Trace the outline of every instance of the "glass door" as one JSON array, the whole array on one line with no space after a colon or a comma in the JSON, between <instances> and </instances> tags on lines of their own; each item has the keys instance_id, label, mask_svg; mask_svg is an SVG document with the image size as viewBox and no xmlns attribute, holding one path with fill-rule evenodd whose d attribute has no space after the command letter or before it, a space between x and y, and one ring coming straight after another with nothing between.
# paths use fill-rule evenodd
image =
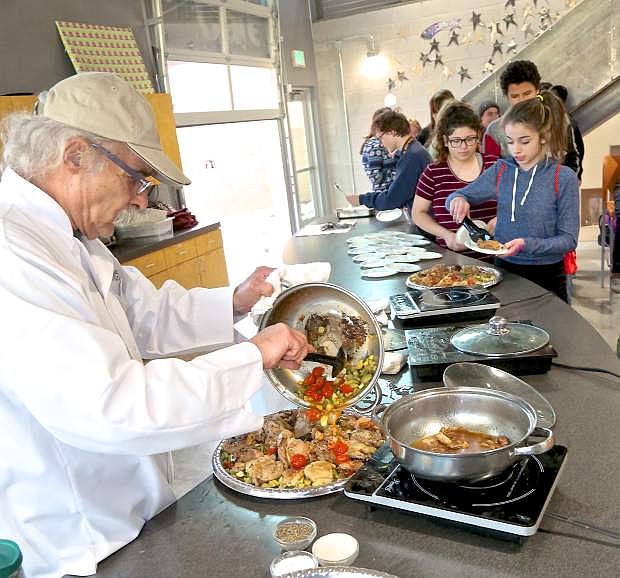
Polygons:
<instances>
[{"instance_id":1,"label":"glass door","mask_svg":"<svg viewBox=\"0 0 620 578\"><path fill-rule=\"evenodd\" d=\"M294 174L295 188L295 202L298 224L302 226L324 212L321 201L320 177L318 163L312 109L311 90L307 88L295 88L288 93L287 104L288 120L292 157L291 162Z\"/></svg>"}]
</instances>

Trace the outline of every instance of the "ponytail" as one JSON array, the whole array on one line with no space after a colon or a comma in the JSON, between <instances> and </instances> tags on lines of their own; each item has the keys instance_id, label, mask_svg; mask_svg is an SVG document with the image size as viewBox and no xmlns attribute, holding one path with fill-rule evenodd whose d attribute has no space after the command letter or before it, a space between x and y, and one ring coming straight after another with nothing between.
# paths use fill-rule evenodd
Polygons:
<instances>
[{"instance_id":1,"label":"ponytail","mask_svg":"<svg viewBox=\"0 0 620 578\"><path fill-rule=\"evenodd\" d=\"M538 133L541 139L543 148L551 157L562 163L567 151L568 141L567 136L568 126L567 115L562 101L550 91L543 91L534 98L520 102L511 107L504 116L502 120L502 126L519 123L528 125Z\"/></svg>"}]
</instances>

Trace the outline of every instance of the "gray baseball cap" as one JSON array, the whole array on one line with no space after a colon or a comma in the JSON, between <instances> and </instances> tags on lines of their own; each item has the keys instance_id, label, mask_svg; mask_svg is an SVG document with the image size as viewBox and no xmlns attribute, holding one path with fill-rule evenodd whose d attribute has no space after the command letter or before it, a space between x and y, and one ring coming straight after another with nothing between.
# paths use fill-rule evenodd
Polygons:
<instances>
[{"instance_id":1,"label":"gray baseball cap","mask_svg":"<svg viewBox=\"0 0 620 578\"><path fill-rule=\"evenodd\" d=\"M189 185L191 181L164 152L160 142L154 113L148 101L127 82L115 74L104 72L84 72L64 79L51 88L37 107L37 114L108 139L125 143L155 171L161 180L173 185Z\"/></svg>"}]
</instances>

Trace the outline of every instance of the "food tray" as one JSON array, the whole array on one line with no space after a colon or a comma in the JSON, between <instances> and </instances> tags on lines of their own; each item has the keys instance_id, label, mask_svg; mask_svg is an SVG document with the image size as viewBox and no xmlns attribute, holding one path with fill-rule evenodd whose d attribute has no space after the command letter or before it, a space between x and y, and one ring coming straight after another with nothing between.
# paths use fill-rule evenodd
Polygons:
<instances>
[{"instance_id":1,"label":"food tray","mask_svg":"<svg viewBox=\"0 0 620 578\"><path fill-rule=\"evenodd\" d=\"M491 266L475 265L477 269L493 274L494 278L493 280L485 283L481 283L474 285L468 285L464 284L459 286L474 288L489 288L499 283L503 277L502 273L497 269ZM412 274L406 279L406 285L410 288L420 290L434 289L444 287L435 285L434 286L422 285L411 281ZM449 286L452 287L457 287L460 285ZM424 271L428 269L421 269Z\"/></svg>"},{"instance_id":2,"label":"food tray","mask_svg":"<svg viewBox=\"0 0 620 578\"><path fill-rule=\"evenodd\" d=\"M360 568L346 567L327 566L313 569L297 571L287 575L287 578L399 578L395 575L373 570Z\"/></svg>"},{"instance_id":3,"label":"food tray","mask_svg":"<svg viewBox=\"0 0 620 578\"><path fill-rule=\"evenodd\" d=\"M294 488L286 489L258 487L243 481L229 474L221 463L220 456L224 443L229 440L221 440L214 450L212 457L212 468L215 476L222 484L235 491L255 497L282 500L292 499L311 498L339 492L343 490L344 486L355 473L348 477L341 479L330 484L314 487L309 487L298 489ZM362 414L347 409L344 413L358 417L362 417ZM228 439L233 439L245 437L248 434L244 434ZM284 412L276 412L265 418L270 417Z\"/></svg>"}]
</instances>

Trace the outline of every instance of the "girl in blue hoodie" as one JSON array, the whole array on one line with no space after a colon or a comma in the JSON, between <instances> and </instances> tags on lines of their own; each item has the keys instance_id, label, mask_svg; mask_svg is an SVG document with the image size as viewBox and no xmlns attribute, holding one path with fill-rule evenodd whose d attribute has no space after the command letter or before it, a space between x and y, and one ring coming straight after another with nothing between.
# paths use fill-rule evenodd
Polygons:
<instances>
[{"instance_id":1,"label":"girl in blue hoodie","mask_svg":"<svg viewBox=\"0 0 620 578\"><path fill-rule=\"evenodd\" d=\"M472 183L449 196L445 203L457 223L469 214L470 205L476 205L497 197L497 224L494 236L508 251L495 261L502 268L516 273L555 293L564 300L568 301L566 277L564 270L564 255L576 248L579 230L579 186L577 176L573 170L561 164L566 148L567 131L565 110L561 101L550 92L546 91L534 98L514 105L504 116L503 123L511 158L499 160Z\"/></svg>"}]
</instances>

